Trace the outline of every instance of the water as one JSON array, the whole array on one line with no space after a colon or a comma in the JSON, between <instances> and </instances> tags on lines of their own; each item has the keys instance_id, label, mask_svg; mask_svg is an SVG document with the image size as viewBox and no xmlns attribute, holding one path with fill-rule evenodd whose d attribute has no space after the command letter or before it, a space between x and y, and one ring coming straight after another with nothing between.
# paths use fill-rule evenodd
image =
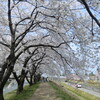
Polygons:
<instances>
[{"instance_id":1,"label":"water","mask_svg":"<svg viewBox=\"0 0 100 100\"><path fill-rule=\"evenodd\" d=\"M17 84L16 84L12 85L12 86L8 88L7 85L4 89L4 94L12 91L16 89L17 89Z\"/></svg>"},{"instance_id":2,"label":"water","mask_svg":"<svg viewBox=\"0 0 100 100\"><path fill-rule=\"evenodd\" d=\"M10 87L6 86L4 88L4 92L3 90L4 94L5 94L12 91L17 89L17 84L12 84ZM29 84L26 82L25 82L24 86L27 85Z\"/></svg>"}]
</instances>

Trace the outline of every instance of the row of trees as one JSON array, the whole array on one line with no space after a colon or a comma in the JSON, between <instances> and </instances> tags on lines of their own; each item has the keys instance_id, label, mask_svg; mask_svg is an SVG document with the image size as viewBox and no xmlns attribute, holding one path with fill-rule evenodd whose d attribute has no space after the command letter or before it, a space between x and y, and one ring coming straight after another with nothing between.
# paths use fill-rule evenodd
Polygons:
<instances>
[{"instance_id":1,"label":"row of trees","mask_svg":"<svg viewBox=\"0 0 100 100\"><path fill-rule=\"evenodd\" d=\"M72 43L76 45L78 44L81 51L82 49L83 56L85 55L84 51L84 47L92 40L93 40L93 36L94 34L98 35L99 34L99 30L98 26L100 26L100 24L98 20L92 13L88 7L89 7L85 0L79 0L82 4L78 5L81 7L83 4L90 16L90 17L86 18L85 16L79 15L79 9L78 11L76 7L74 10L74 5L72 1L70 0L64 1L66 2L55 0L28 0L24 2L20 2L23 0L1 0L0 3L1 8L0 13L0 43L1 49L0 47L1 52L0 56L2 57L1 61L0 70L0 100L4 100L3 93L3 89L11 74L13 74L13 75L17 82L18 86L18 92L16 93L20 93L23 89L25 79L25 77L28 82L31 85L37 81L38 79L37 73L43 72L47 72L55 74L62 74L62 72L66 74L73 69L76 73L80 70L77 69L85 69L84 66L85 58L77 59L79 58L71 46L71 42ZM91 28L91 20L88 19L91 17L96 22L92 22L92 31ZM94 31L94 27L96 28ZM33 78L34 76L34 80L33 82ZM74 2L77 3L77 1ZM97 36L96 39L98 38Z\"/></svg>"}]
</instances>

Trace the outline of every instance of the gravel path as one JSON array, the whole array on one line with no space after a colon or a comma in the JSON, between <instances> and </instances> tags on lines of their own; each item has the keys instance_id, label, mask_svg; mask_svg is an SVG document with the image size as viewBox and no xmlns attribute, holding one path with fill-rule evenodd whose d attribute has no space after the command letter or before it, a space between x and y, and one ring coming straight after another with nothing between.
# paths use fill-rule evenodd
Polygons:
<instances>
[{"instance_id":1,"label":"gravel path","mask_svg":"<svg viewBox=\"0 0 100 100\"><path fill-rule=\"evenodd\" d=\"M56 96L54 88L53 90L48 83L41 83L39 88L38 88L34 94L29 100L62 100Z\"/></svg>"}]
</instances>

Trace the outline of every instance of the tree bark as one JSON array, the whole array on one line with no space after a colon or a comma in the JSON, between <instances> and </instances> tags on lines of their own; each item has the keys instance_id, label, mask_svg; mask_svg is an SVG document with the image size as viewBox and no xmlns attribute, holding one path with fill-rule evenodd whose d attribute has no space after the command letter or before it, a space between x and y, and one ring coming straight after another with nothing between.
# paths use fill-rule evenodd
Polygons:
<instances>
[{"instance_id":1,"label":"tree bark","mask_svg":"<svg viewBox=\"0 0 100 100\"><path fill-rule=\"evenodd\" d=\"M28 83L30 84L30 81L27 76L25 76Z\"/></svg>"},{"instance_id":2,"label":"tree bark","mask_svg":"<svg viewBox=\"0 0 100 100\"><path fill-rule=\"evenodd\" d=\"M20 83L18 85L17 94L21 93L23 90L24 83L24 79L20 80Z\"/></svg>"},{"instance_id":3,"label":"tree bark","mask_svg":"<svg viewBox=\"0 0 100 100\"><path fill-rule=\"evenodd\" d=\"M13 71L14 63L14 62L5 67L8 67L5 73L3 73L3 75L0 81L0 100L4 100L3 93L3 89L6 83L10 76L12 71Z\"/></svg>"},{"instance_id":4,"label":"tree bark","mask_svg":"<svg viewBox=\"0 0 100 100\"><path fill-rule=\"evenodd\" d=\"M34 85L33 84L33 75L30 75L30 86Z\"/></svg>"},{"instance_id":5,"label":"tree bark","mask_svg":"<svg viewBox=\"0 0 100 100\"><path fill-rule=\"evenodd\" d=\"M23 91L23 89L25 78L28 72L29 71L25 72L25 70L22 70L22 73L20 74L22 74L19 81L20 81L18 84L17 94L18 93L19 93Z\"/></svg>"},{"instance_id":6,"label":"tree bark","mask_svg":"<svg viewBox=\"0 0 100 100\"><path fill-rule=\"evenodd\" d=\"M1 89L0 87L0 100L4 100L3 93L3 88Z\"/></svg>"},{"instance_id":7,"label":"tree bark","mask_svg":"<svg viewBox=\"0 0 100 100\"><path fill-rule=\"evenodd\" d=\"M32 86L34 84L33 81L33 75L30 75L30 79L29 80L27 76L26 75L26 79L29 84L29 86Z\"/></svg>"},{"instance_id":8,"label":"tree bark","mask_svg":"<svg viewBox=\"0 0 100 100\"><path fill-rule=\"evenodd\" d=\"M22 74L19 80L18 75L17 77L16 72L13 72L13 74L15 78L18 85L17 90L17 94L21 93L23 90L24 82L25 78Z\"/></svg>"},{"instance_id":9,"label":"tree bark","mask_svg":"<svg viewBox=\"0 0 100 100\"><path fill-rule=\"evenodd\" d=\"M37 82L37 77L38 76L34 75L34 84L38 83Z\"/></svg>"}]
</instances>

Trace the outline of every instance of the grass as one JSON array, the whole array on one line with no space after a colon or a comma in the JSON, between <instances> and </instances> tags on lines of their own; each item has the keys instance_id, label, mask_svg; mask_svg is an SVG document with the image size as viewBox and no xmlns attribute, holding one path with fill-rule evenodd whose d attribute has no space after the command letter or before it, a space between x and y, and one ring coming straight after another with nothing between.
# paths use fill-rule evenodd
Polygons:
<instances>
[{"instance_id":1,"label":"grass","mask_svg":"<svg viewBox=\"0 0 100 100\"><path fill-rule=\"evenodd\" d=\"M63 88L56 84L52 82L50 82L51 87L54 89L55 89L57 96L58 97L59 97L63 100L79 100L79 99L74 97L74 95L70 94L70 96L68 92L67 94L63 89Z\"/></svg>"},{"instance_id":2,"label":"grass","mask_svg":"<svg viewBox=\"0 0 100 100\"><path fill-rule=\"evenodd\" d=\"M96 97L90 94L80 90L76 88L74 88L64 83L60 83L64 86L64 88L69 90L78 95L79 96L83 97L85 100L100 100L100 98L98 97Z\"/></svg>"},{"instance_id":3,"label":"grass","mask_svg":"<svg viewBox=\"0 0 100 100\"><path fill-rule=\"evenodd\" d=\"M100 87L100 82L92 81L94 80L89 80L87 83L87 85L91 86Z\"/></svg>"},{"instance_id":4,"label":"grass","mask_svg":"<svg viewBox=\"0 0 100 100\"><path fill-rule=\"evenodd\" d=\"M71 82L75 84L79 83L80 84L88 85L89 86L94 86L92 87L96 86L94 87L100 87L100 82L95 81L91 80L89 80L84 83L83 81L79 80L68 80L69 83L71 83Z\"/></svg>"},{"instance_id":5,"label":"grass","mask_svg":"<svg viewBox=\"0 0 100 100\"><path fill-rule=\"evenodd\" d=\"M5 100L26 100L31 97L36 90L39 86L39 82L38 84L36 84L30 87L31 86L25 86L23 91L21 92L23 93L17 94L16 95L16 90L15 90L4 95Z\"/></svg>"},{"instance_id":6,"label":"grass","mask_svg":"<svg viewBox=\"0 0 100 100\"><path fill-rule=\"evenodd\" d=\"M8 80L5 86L8 86L10 82Z\"/></svg>"}]
</instances>

